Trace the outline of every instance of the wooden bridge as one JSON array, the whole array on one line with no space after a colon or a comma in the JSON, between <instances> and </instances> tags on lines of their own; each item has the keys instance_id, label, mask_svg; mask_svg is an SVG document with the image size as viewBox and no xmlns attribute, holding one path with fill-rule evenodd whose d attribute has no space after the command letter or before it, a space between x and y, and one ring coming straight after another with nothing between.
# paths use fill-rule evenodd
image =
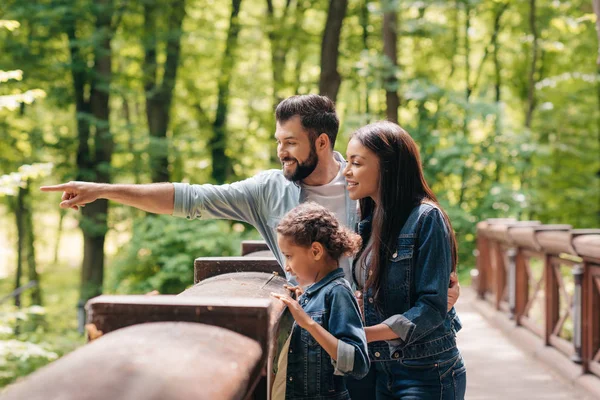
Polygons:
<instances>
[{"instance_id":1,"label":"wooden bridge","mask_svg":"<svg viewBox=\"0 0 600 400\"><path fill-rule=\"evenodd\" d=\"M280 301L268 297L271 292L283 293L284 273L262 242L244 242L241 257L195 259L194 269L195 285L177 296L100 296L87 303L89 343L9 388L0 399L128 400L133 399L268 399L273 377L273 366L280 346L291 328L292 318ZM458 337L466 362L468 378L467 399L600 399L600 231L577 231L563 225L543 225L538 222L519 222L511 220L490 220L478 224L478 255L474 289L464 288L457 307L464 326Z\"/></svg>"}]
</instances>

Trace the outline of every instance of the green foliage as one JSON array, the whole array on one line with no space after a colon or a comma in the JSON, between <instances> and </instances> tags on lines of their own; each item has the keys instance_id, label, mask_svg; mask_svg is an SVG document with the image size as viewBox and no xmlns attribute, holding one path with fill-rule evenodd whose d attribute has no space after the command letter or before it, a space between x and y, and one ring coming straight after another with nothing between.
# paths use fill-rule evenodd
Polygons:
<instances>
[{"instance_id":1,"label":"green foliage","mask_svg":"<svg viewBox=\"0 0 600 400\"><path fill-rule=\"evenodd\" d=\"M338 67L343 81L336 101L342 124L336 148L344 154L350 132L362 125L386 117L385 89L397 89L401 100L399 121L420 145L426 177L451 219L459 242L460 270L463 274L474 265L475 223L488 217L510 217L571 224L576 227L600 227L600 118L595 17L590 0L536 1L537 65L533 73L535 98L531 124L526 126L533 42L529 20L530 2L464 0L460 1L350 1L343 24ZM46 182L50 184L79 177L95 179L92 172L75 170L79 147L95 141L78 143L77 122L97 124L99 120L86 111L76 116L72 71L91 71L99 40L94 31L93 1L5 0L0 30L0 91L0 175L7 186L20 166L51 162L55 165ZM112 162L93 168L111 173L117 183L148 183L152 174L149 160L158 153L169 155L171 181L209 182L213 163L210 146L217 107L218 81L224 77L222 66L232 2L187 0L179 64L167 138L157 143L148 138L144 77L146 64L143 3L118 1L114 22L110 125L115 144ZM264 0L243 0L239 16L241 29L230 78L225 153L232 163L232 179L248 177L261 170L276 167L273 133L275 128L273 109L278 99L298 93L314 93L318 91L320 50L328 2L315 0L273 1L271 15ZM225 222L192 222L164 216L139 219L139 214L111 206L108 223L133 227L132 239L107 265L106 290L121 293L143 293L156 289L163 293L177 293L191 283L194 257L237 254L240 239L257 233L237 232L238 225ZM67 269L59 279L42 272L41 281L48 300L45 334L52 348L73 330L76 295L64 297L59 291L64 280L72 285L64 293L77 293L78 269ZM398 66L383 56L382 21L383 12L398 12ZM73 64L64 25L68 18L76 18L77 41L88 64ZM31 192L35 216L40 219L57 217L58 209L48 208L49 196ZM168 30L169 1L158 4L157 37L162 42L175 33ZM156 59L163 63L168 49L159 44ZM56 267L47 259L39 264L43 272ZM495 35L495 16L507 5ZM37 236L54 244L54 231ZM61 301L69 312L53 307L54 301ZM164 68L157 68L157 82L163 78ZM14 215L2 215L11 227ZM497 44L497 64L494 58L494 36ZM398 78L391 87L389 76Z\"/></svg>"},{"instance_id":2,"label":"green foliage","mask_svg":"<svg viewBox=\"0 0 600 400\"><path fill-rule=\"evenodd\" d=\"M117 293L143 293L156 290L163 294L178 294L193 283L193 264L195 258L205 256L224 256L239 255L241 240L258 237L255 231L247 232L245 226L239 223L232 224L225 221L190 221L169 216L156 216L152 215L139 220L135 224L131 241L121 249L109 269L109 277L108 290Z\"/></svg>"},{"instance_id":3,"label":"green foliage","mask_svg":"<svg viewBox=\"0 0 600 400\"><path fill-rule=\"evenodd\" d=\"M58 358L58 355L51 346L43 341L43 334L44 328L36 322L43 318L45 311L42 307L33 306L26 309L19 310L6 308L0 313L0 387L12 382L18 377L27 375L42 366ZM15 334L16 329L25 333Z\"/></svg>"}]
</instances>

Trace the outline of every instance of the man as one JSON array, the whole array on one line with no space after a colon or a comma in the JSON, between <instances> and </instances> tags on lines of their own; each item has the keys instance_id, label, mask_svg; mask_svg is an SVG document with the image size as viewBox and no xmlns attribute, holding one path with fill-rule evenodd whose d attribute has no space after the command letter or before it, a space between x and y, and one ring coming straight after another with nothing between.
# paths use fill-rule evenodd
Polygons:
<instances>
[{"instance_id":1,"label":"man","mask_svg":"<svg viewBox=\"0 0 600 400\"><path fill-rule=\"evenodd\" d=\"M338 219L354 230L357 219L357 204L348 197L343 171L346 162L340 154L333 150L339 127L339 122L334 104L328 97L315 95L292 96L281 102L276 109L276 126L277 154L282 164L282 169L265 171L245 180L226 185L167 183L132 185L108 184L81 182L71 182L59 185L42 187L42 191L63 191L61 207L76 209L99 198L103 198L138 208L151 213L168 214L189 219L229 219L243 221L251 224L258 230L281 265L285 266L285 259L277 247L276 226L283 215L301 202L314 201L333 211ZM340 262L347 280L353 283L350 260L346 258ZM457 301L459 285L455 283L449 293L452 305Z\"/></svg>"}]
</instances>

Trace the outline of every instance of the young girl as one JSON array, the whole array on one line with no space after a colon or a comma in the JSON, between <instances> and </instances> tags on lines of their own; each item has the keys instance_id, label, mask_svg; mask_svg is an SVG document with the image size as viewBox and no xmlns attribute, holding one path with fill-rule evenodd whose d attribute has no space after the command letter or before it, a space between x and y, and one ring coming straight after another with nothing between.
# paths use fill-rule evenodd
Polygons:
<instances>
[{"instance_id":1,"label":"young girl","mask_svg":"<svg viewBox=\"0 0 600 400\"><path fill-rule=\"evenodd\" d=\"M341 226L332 213L320 205L308 202L297 206L284 216L278 226L277 233L279 247L286 260L285 269L295 277L300 287L306 288L297 301L286 295L272 294L287 305L296 322L280 356L279 369L274 384L273 399L330 399L341 400L350 398L345 385L344 374L359 379L368 373L369 365L365 336L358 304L338 262L342 255L351 256L358 251L361 241L360 236Z\"/></svg>"},{"instance_id":2,"label":"young girl","mask_svg":"<svg viewBox=\"0 0 600 400\"><path fill-rule=\"evenodd\" d=\"M448 287L451 273L456 270L457 256L456 241L449 219L425 180L417 147L413 139L399 126L390 122L378 122L361 128L353 134L347 148L348 163L344 171L351 200L359 200L362 219L358 226L364 245L354 265L353 274L357 286L361 288L369 353L372 363L368 376L360 382L349 381L350 394L357 399L464 399L466 380L465 366L456 344L455 334L460 325L454 309L447 310Z\"/></svg>"}]
</instances>

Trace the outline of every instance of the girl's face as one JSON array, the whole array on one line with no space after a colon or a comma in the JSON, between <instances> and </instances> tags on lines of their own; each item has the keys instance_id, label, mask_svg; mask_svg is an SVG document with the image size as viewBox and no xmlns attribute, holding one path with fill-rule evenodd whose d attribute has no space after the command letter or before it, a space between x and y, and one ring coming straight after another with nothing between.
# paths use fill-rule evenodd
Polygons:
<instances>
[{"instance_id":1,"label":"girl's face","mask_svg":"<svg viewBox=\"0 0 600 400\"><path fill-rule=\"evenodd\" d=\"M379 163L379 159L376 154L364 146L356 139L353 139L348 143L347 150L347 163L346 167L343 171L347 182L347 189L352 200L357 200L368 197L372 198L378 204L379 190L379 178L380 174Z\"/></svg>"},{"instance_id":2,"label":"girl's face","mask_svg":"<svg viewBox=\"0 0 600 400\"><path fill-rule=\"evenodd\" d=\"M306 247L296 245L292 239L280 234L277 235L279 247L286 260L285 270L295 276L299 285L304 286L314 283L320 271L320 265L319 261L323 257L318 248L315 248L316 243L312 246Z\"/></svg>"}]
</instances>

